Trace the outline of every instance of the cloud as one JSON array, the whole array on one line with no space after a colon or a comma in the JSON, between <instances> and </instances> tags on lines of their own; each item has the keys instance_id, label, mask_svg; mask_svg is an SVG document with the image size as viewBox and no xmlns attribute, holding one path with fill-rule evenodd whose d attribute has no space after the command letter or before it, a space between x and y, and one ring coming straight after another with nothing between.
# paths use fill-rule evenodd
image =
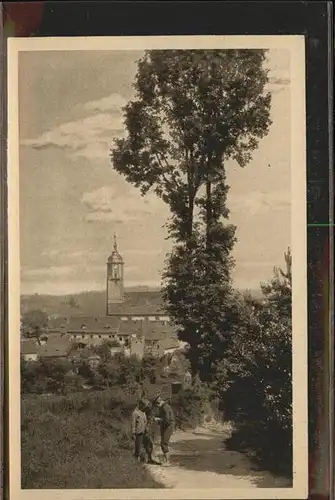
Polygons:
<instances>
[{"instance_id":1,"label":"cloud","mask_svg":"<svg viewBox=\"0 0 335 500\"><path fill-rule=\"evenodd\" d=\"M271 78L270 78L268 84L267 82L266 89L267 91L273 93L271 94L276 94L284 90L289 88L290 82L290 81L289 77L273 77Z\"/></svg>"},{"instance_id":2,"label":"cloud","mask_svg":"<svg viewBox=\"0 0 335 500\"><path fill-rule=\"evenodd\" d=\"M54 278L68 276L75 273L75 268L68 266L52 266L50 267L43 267L35 269L26 269L22 270L22 279L37 278Z\"/></svg>"},{"instance_id":3,"label":"cloud","mask_svg":"<svg viewBox=\"0 0 335 500\"><path fill-rule=\"evenodd\" d=\"M41 256L46 257L54 258L55 257L59 256L61 254L60 250L56 249L52 249L50 250L45 250L41 252Z\"/></svg>"},{"instance_id":4,"label":"cloud","mask_svg":"<svg viewBox=\"0 0 335 500\"><path fill-rule=\"evenodd\" d=\"M124 97L117 93L112 94L99 100L87 102L84 106L85 109L90 111L97 112L111 112L120 113L121 109L125 106L127 102Z\"/></svg>"},{"instance_id":5,"label":"cloud","mask_svg":"<svg viewBox=\"0 0 335 500\"><path fill-rule=\"evenodd\" d=\"M228 203L232 212L239 212L244 211L250 215L265 214L275 210L283 210L289 208L291 203L289 191L271 191L267 192L257 191L253 191L242 195L234 195L228 196Z\"/></svg>"},{"instance_id":6,"label":"cloud","mask_svg":"<svg viewBox=\"0 0 335 500\"><path fill-rule=\"evenodd\" d=\"M102 251L93 251L88 248L84 250L78 250L71 252L67 250L62 250L56 249L46 250L41 252L41 257L46 257L55 263L62 263L70 260L70 261L78 259L82 259L86 260L87 258L91 259L97 258L101 258L104 252ZM60 267L66 267L65 265Z\"/></svg>"},{"instance_id":7,"label":"cloud","mask_svg":"<svg viewBox=\"0 0 335 500\"><path fill-rule=\"evenodd\" d=\"M254 261L246 261L240 260L239 263L239 268L252 268L250 269L257 268L273 268L274 266L273 262L267 261L262 261L258 262Z\"/></svg>"},{"instance_id":8,"label":"cloud","mask_svg":"<svg viewBox=\"0 0 335 500\"><path fill-rule=\"evenodd\" d=\"M105 290L105 284L98 281L90 280L73 280L69 281L56 282L44 281L40 281L31 283L29 282L21 282L21 295L40 294L48 294L56 296L59 295L65 295L74 294L82 292L93 291L101 291Z\"/></svg>"},{"instance_id":9,"label":"cloud","mask_svg":"<svg viewBox=\"0 0 335 500\"><path fill-rule=\"evenodd\" d=\"M285 89L289 88L291 82L290 73L288 68L283 69L276 66L271 66L270 64L269 71L269 81L266 86L266 90L275 93L277 93Z\"/></svg>"},{"instance_id":10,"label":"cloud","mask_svg":"<svg viewBox=\"0 0 335 500\"><path fill-rule=\"evenodd\" d=\"M166 252L162 249L156 247L154 248L140 249L136 248L132 249L125 249L123 252L124 256L129 256L131 259L133 256L138 257L156 256L161 254L165 255Z\"/></svg>"},{"instance_id":11,"label":"cloud","mask_svg":"<svg viewBox=\"0 0 335 500\"><path fill-rule=\"evenodd\" d=\"M273 85L276 85L285 86L290 84L290 79L288 76L284 75L280 76L276 76L269 79L269 83Z\"/></svg>"},{"instance_id":12,"label":"cloud","mask_svg":"<svg viewBox=\"0 0 335 500\"><path fill-rule=\"evenodd\" d=\"M81 199L82 203L86 206L89 212L86 216L86 221L104 221L108 222L112 221L120 223L132 221L138 221L145 217L156 214L158 212L168 215L168 210L164 202L155 195L150 193L143 197L137 189L127 185L127 190L123 192L118 191L114 186L104 186L96 190L84 194Z\"/></svg>"},{"instance_id":13,"label":"cloud","mask_svg":"<svg viewBox=\"0 0 335 500\"><path fill-rule=\"evenodd\" d=\"M109 151L112 145L113 138L122 136L124 132L124 127L122 121L122 117L121 112L111 114L103 113L93 114L80 120L68 122L43 133L39 137L22 141L21 145L31 147L37 150L42 150L52 148L57 148L65 151L73 158L83 157L89 159L109 159Z\"/></svg>"}]
</instances>

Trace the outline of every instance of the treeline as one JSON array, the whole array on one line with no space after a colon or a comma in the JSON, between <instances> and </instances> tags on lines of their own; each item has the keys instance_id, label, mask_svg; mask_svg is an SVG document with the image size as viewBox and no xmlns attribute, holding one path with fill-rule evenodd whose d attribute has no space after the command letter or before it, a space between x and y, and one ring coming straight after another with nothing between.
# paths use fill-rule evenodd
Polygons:
<instances>
[{"instance_id":1,"label":"treeline","mask_svg":"<svg viewBox=\"0 0 335 500\"><path fill-rule=\"evenodd\" d=\"M146 355L142 360L135 356L125 356L122 352L111 355L110 342L106 342L102 345L89 349L81 350L77 349L72 359L41 358L33 362L21 359L21 390L23 394L29 394L53 393L64 394L87 388L102 390L117 386L126 386L134 391L146 384L159 384L179 380L183 381L189 367L189 363L184 354L180 351L173 356L167 355L161 358ZM99 356L93 358L93 363L90 359L93 353Z\"/></svg>"}]
</instances>

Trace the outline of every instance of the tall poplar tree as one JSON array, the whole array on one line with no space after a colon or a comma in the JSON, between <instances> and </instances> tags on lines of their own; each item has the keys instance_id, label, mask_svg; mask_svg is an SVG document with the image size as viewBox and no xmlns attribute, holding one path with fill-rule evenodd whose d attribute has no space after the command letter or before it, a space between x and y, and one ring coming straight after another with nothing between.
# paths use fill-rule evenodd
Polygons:
<instances>
[{"instance_id":1,"label":"tall poplar tree","mask_svg":"<svg viewBox=\"0 0 335 500\"><path fill-rule=\"evenodd\" d=\"M179 328L181 338L190 343L192 356L201 363L198 349L203 343L205 352L213 350L209 340L216 336L218 345L225 344L219 333L222 329L222 313L214 314L215 309L224 310L224 297L228 294L232 261L230 256L235 240L235 228L226 223L229 216L227 205L228 186L226 180L226 167L229 160L235 161L242 167L247 165L261 138L267 134L271 123L270 118L271 95L266 91L268 76L265 66L266 50L231 50L149 50L139 62L134 84L135 97L124 109L126 136L115 141L111 156L114 169L125 177L127 181L139 188L144 196L149 191L156 193L170 208L171 216L168 227L169 235L176 242L165 272L165 295L168 311Z\"/></svg>"}]
</instances>

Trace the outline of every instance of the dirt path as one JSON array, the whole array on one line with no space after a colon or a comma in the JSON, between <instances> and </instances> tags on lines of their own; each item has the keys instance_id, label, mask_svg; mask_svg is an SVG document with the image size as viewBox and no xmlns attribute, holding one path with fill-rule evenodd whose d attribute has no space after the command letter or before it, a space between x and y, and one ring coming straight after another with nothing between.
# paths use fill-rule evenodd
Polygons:
<instances>
[{"instance_id":1,"label":"dirt path","mask_svg":"<svg viewBox=\"0 0 335 500\"><path fill-rule=\"evenodd\" d=\"M151 465L147 466L153 477L168 488L257 488L261 487L268 488L291 487L290 482L286 479L274 476L267 472L260 471L241 453L225 450L224 441L230 436L230 428L215 428L199 428L193 431L177 431L174 435L171 443L170 466L166 467Z\"/></svg>"}]
</instances>

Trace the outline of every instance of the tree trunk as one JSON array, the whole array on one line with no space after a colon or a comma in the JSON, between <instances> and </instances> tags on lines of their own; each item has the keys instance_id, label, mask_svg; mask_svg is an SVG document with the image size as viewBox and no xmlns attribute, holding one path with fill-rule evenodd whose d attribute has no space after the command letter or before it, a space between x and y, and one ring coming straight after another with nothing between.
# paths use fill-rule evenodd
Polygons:
<instances>
[{"instance_id":1,"label":"tree trunk","mask_svg":"<svg viewBox=\"0 0 335 500\"><path fill-rule=\"evenodd\" d=\"M194 170L192 150L186 153L186 162L188 163L187 170L188 195L188 209L187 232L187 239L186 244L187 248L190 248L193 234L193 225L194 209L195 189L194 180L195 182L194 175Z\"/></svg>"},{"instance_id":2,"label":"tree trunk","mask_svg":"<svg viewBox=\"0 0 335 500\"><path fill-rule=\"evenodd\" d=\"M206 249L210 251L211 243L211 231L212 219L211 188L211 182L207 179L206 186Z\"/></svg>"},{"instance_id":3,"label":"tree trunk","mask_svg":"<svg viewBox=\"0 0 335 500\"><path fill-rule=\"evenodd\" d=\"M194 196L190 194L189 199L188 215L187 230L187 234L188 240L192 239L193 231L193 222L194 202Z\"/></svg>"}]
</instances>

